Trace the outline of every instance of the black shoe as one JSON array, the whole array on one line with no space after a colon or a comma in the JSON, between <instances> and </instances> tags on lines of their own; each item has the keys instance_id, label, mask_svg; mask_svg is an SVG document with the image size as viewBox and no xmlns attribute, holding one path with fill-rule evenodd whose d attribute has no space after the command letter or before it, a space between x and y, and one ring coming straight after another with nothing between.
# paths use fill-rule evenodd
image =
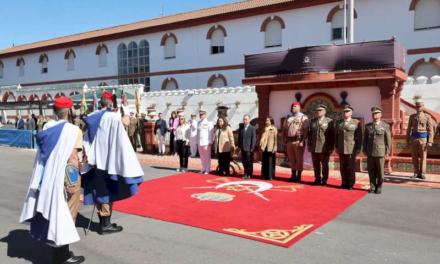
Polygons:
<instances>
[{"instance_id":1,"label":"black shoe","mask_svg":"<svg viewBox=\"0 0 440 264\"><path fill-rule=\"evenodd\" d=\"M291 172L291 176L289 180L287 181L292 182L297 182L297 177L296 170L292 170Z\"/></svg>"},{"instance_id":2,"label":"black shoe","mask_svg":"<svg viewBox=\"0 0 440 264\"><path fill-rule=\"evenodd\" d=\"M418 178L420 176L416 173L414 173L413 178Z\"/></svg>"},{"instance_id":3,"label":"black shoe","mask_svg":"<svg viewBox=\"0 0 440 264\"><path fill-rule=\"evenodd\" d=\"M426 179L425 175L424 174L420 174L419 177L421 179Z\"/></svg>"},{"instance_id":4,"label":"black shoe","mask_svg":"<svg viewBox=\"0 0 440 264\"><path fill-rule=\"evenodd\" d=\"M247 180L245 179L250 179L250 176L245 174L242 179Z\"/></svg>"},{"instance_id":5,"label":"black shoe","mask_svg":"<svg viewBox=\"0 0 440 264\"><path fill-rule=\"evenodd\" d=\"M69 258L63 262L60 263L65 264L76 264L83 263L85 261L85 257L81 256L75 256L72 254L70 258Z\"/></svg>"},{"instance_id":6,"label":"black shoe","mask_svg":"<svg viewBox=\"0 0 440 264\"><path fill-rule=\"evenodd\" d=\"M104 235L109 234L121 232L123 229L123 227L116 224L112 224L110 221L110 216L101 217L102 221L99 228L98 232L100 235Z\"/></svg>"},{"instance_id":7,"label":"black shoe","mask_svg":"<svg viewBox=\"0 0 440 264\"><path fill-rule=\"evenodd\" d=\"M321 185L321 180L319 179L315 179L315 180L312 185L316 186Z\"/></svg>"},{"instance_id":8,"label":"black shoe","mask_svg":"<svg viewBox=\"0 0 440 264\"><path fill-rule=\"evenodd\" d=\"M376 194L381 194L382 192L381 188L377 188L375 191Z\"/></svg>"},{"instance_id":9,"label":"black shoe","mask_svg":"<svg viewBox=\"0 0 440 264\"><path fill-rule=\"evenodd\" d=\"M302 170L298 170L297 175L297 182L300 183L301 183L301 178Z\"/></svg>"},{"instance_id":10,"label":"black shoe","mask_svg":"<svg viewBox=\"0 0 440 264\"><path fill-rule=\"evenodd\" d=\"M375 193L376 191L375 192L374 188L370 188L368 192L369 193Z\"/></svg>"},{"instance_id":11,"label":"black shoe","mask_svg":"<svg viewBox=\"0 0 440 264\"><path fill-rule=\"evenodd\" d=\"M327 181L322 181L321 185L323 186L327 186Z\"/></svg>"}]
</instances>

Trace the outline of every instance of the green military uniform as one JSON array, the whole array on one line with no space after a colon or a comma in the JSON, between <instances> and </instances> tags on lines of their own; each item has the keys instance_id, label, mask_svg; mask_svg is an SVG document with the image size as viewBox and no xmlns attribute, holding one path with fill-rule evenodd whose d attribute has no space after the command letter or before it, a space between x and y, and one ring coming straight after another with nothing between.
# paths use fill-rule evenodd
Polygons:
<instances>
[{"instance_id":1,"label":"green military uniform","mask_svg":"<svg viewBox=\"0 0 440 264\"><path fill-rule=\"evenodd\" d=\"M345 120L346 119L339 120L335 127L336 138L336 142L335 144L336 150L339 155L340 169L342 183L340 187L348 189L352 189L355 183L355 167L356 157L361 150L362 146L362 132L360 124L360 121L352 118ZM344 111L351 111L354 109L352 107L347 105L344 109Z\"/></svg>"},{"instance_id":2,"label":"green military uniform","mask_svg":"<svg viewBox=\"0 0 440 264\"><path fill-rule=\"evenodd\" d=\"M363 148L364 152L367 157L367 166L370 182L370 192L381 193L382 186L384 178L384 171L385 157L390 154L391 144L391 137L390 126L386 123L382 121L372 122L365 125L365 132ZM373 114L383 112L379 107L373 107L372 112Z\"/></svg>"},{"instance_id":3,"label":"green military uniform","mask_svg":"<svg viewBox=\"0 0 440 264\"><path fill-rule=\"evenodd\" d=\"M308 136L308 147L312 157L313 166L314 170L315 180L314 184L318 185L319 184L326 185L328 180L329 172L329 158L334 149L334 124L332 119L325 116L321 118L313 118L310 123L309 131ZM320 105L314 110L326 110L326 105ZM322 180L321 177L321 171L322 173Z\"/></svg>"},{"instance_id":4,"label":"green military uniform","mask_svg":"<svg viewBox=\"0 0 440 264\"><path fill-rule=\"evenodd\" d=\"M130 118L130 122L128 127L128 131L127 132L131 143L135 151L136 151L137 147L136 146L136 142L138 126L138 119L132 116Z\"/></svg>"},{"instance_id":5,"label":"green military uniform","mask_svg":"<svg viewBox=\"0 0 440 264\"><path fill-rule=\"evenodd\" d=\"M426 169L427 149L427 145L433 143L434 139L434 128L432 120L429 114L422 111L420 113L412 114L409 119L408 127L407 132L407 142L411 147L412 158L414 170L414 176L423 179L425 178ZM417 107L423 106L423 103L417 101L416 106Z\"/></svg>"},{"instance_id":6,"label":"green military uniform","mask_svg":"<svg viewBox=\"0 0 440 264\"><path fill-rule=\"evenodd\" d=\"M140 142L142 147L142 151L144 152L146 151L145 144L145 133L144 128L145 116L144 114L141 114L141 117L138 118L138 131L140 138Z\"/></svg>"}]
</instances>

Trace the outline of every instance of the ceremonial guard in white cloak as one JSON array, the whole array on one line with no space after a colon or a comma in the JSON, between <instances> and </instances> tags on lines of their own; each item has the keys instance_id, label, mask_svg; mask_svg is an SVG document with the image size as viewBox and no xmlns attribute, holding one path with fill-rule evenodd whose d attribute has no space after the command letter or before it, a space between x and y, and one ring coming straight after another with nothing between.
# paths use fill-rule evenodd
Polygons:
<instances>
[{"instance_id":1,"label":"ceremonial guard in white cloak","mask_svg":"<svg viewBox=\"0 0 440 264\"><path fill-rule=\"evenodd\" d=\"M69 250L69 245L80 240L74 221L76 217L79 205L80 185L78 152L82 150L82 132L78 127L68 122L73 104L71 99L66 97L58 97L54 103L54 111L59 120L49 121L37 135L37 141L39 148L35 161L32 177L20 219L21 223L30 223L30 234L35 239L50 244L54 249L54 256L53 263L82 263L86 259L82 256L75 256Z\"/></svg>"},{"instance_id":2,"label":"ceremonial guard in white cloak","mask_svg":"<svg viewBox=\"0 0 440 264\"><path fill-rule=\"evenodd\" d=\"M84 202L85 205L96 204L100 225L98 232L101 235L114 233L122 231L122 226L111 223L112 207L113 202L131 197L138 192L138 187L143 181L143 170L132 147L128 136L121 119L121 112L112 110L112 94L108 92L104 92L100 100L101 110L88 115L85 119L86 127L86 131L84 137L84 148L87 161L88 172L83 174Z\"/></svg>"}]
</instances>

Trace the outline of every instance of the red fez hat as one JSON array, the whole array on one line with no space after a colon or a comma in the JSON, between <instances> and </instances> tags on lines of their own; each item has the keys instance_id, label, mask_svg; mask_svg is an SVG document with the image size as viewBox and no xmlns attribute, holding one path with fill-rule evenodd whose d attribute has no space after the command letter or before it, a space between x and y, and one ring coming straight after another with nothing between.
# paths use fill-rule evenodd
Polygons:
<instances>
[{"instance_id":1,"label":"red fez hat","mask_svg":"<svg viewBox=\"0 0 440 264\"><path fill-rule=\"evenodd\" d=\"M104 99L109 99L109 100L113 99L113 94L109 92L106 91L102 93L101 98Z\"/></svg>"},{"instance_id":2,"label":"red fez hat","mask_svg":"<svg viewBox=\"0 0 440 264\"><path fill-rule=\"evenodd\" d=\"M56 98L54 102L54 106L57 108L71 108L73 105L72 99L68 97L64 97L63 96Z\"/></svg>"},{"instance_id":3,"label":"red fez hat","mask_svg":"<svg viewBox=\"0 0 440 264\"><path fill-rule=\"evenodd\" d=\"M296 102L292 103L291 107L300 107L301 106L299 102Z\"/></svg>"}]
</instances>

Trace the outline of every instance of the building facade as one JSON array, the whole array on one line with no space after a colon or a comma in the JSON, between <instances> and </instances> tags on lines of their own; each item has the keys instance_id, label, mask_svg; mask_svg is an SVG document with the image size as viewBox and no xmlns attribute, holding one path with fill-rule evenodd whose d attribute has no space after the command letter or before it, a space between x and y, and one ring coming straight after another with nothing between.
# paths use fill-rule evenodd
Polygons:
<instances>
[{"instance_id":1,"label":"building facade","mask_svg":"<svg viewBox=\"0 0 440 264\"><path fill-rule=\"evenodd\" d=\"M251 0L114 27L8 48L0 51L0 88L0 101L31 100L44 100L38 92L31 98L21 98L19 92L8 90L8 86L19 85L31 89L35 87L80 86L86 82L89 86L143 83L147 91L182 89L194 89L210 87L241 86L244 75L244 55L283 50L304 46L342 44L344 20L343 1L325 0ZM406 71L411 78L412 84L419 82L429 84L439 82L440 71L440 0L355 0L354 41L358 42L396 38L407 50ZM58 92L54 89L54 94L46 95L46 99L54 98ZM420 92L418 87L414 92L407 92L408 96Z\"/></svg>"}]
</instances>

